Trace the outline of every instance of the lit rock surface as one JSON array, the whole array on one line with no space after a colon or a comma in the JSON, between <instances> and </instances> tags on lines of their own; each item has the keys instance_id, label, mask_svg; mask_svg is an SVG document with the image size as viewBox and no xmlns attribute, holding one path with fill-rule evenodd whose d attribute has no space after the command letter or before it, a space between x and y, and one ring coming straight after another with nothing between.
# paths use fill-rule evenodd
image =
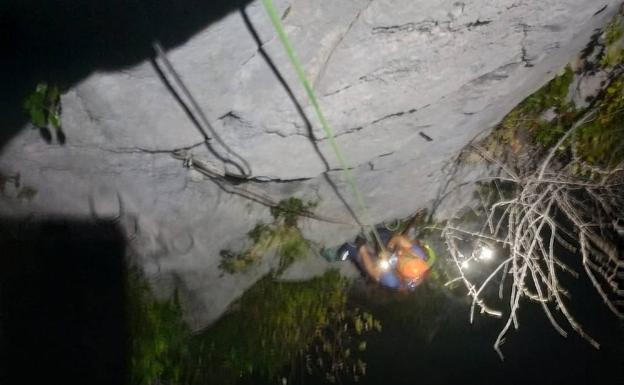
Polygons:
<instances>
[{"instance_id":1,"label":"lit rock surface","mask_svg":"<svg viewBox=\"0 0 624 385\"><path fill-rule=\"evenodd\" d=\"M239 13L232 13L166 54L214 132L206 128L214 152L201 145L203 136L157 73L156 65L186 103L190 104L161 59L116 72L92 74L62 96L66 145L45 144L34 130L24 129L1 150L0 169L5 176L20 173L22 183L36 190L35 196L19 197L8 187L0 203L4 215L22 216L30 213L75 217L117 218L131 239L131 247L143 267L164 294L173 286L179 286L195 327L207 324L223 312L227 306L269 268L268 262L243 275L223 276L218 268L220 249L241 249L247 242L245 234L258 222L271 220L267 207L226 192L194 170L184 169L182 160L171 157L170 150L190 147L195 158L235 171L231 164L224 166L219 157L234 159L233 152L243 157L257 181L249 184L278 200L293 196L319 202L317 213L345 222L355 222L327 180L331 180L347 201L353 202L348 186L343 182L336 158L317 122L282 48L259 2L247 6L248 17L262 44L262 52ZM416 0L387 0L313 1L277 1L287 30L311 80L369 207L373 223L409 215L420 207L431 206L444 190L458 151L476 137L483 136L518 102L545 83L587 44L594 29L602 27L615 12L619 1L553 0L482 0L469 2ZM334 246L354 236L359 229L353 225L337 225L306 219L301 224L307 238ZM309 132L305 121L262 54L267 53L314 126ZM324 263L312 262L310 270L299 264L285 274L289 280L323 271ZM457 205L470 194L465 191L453 201ZM446 204L443 215L452 215L454 206ZM463 178L476 178L480 172L470 171Z\"/></svg>"}]
</instances>

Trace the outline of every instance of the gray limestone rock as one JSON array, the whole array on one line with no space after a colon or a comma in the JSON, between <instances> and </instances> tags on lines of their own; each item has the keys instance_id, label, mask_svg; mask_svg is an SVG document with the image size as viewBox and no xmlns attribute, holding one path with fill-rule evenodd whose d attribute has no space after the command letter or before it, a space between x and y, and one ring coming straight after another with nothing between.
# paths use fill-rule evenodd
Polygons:
<instances>
[{"instance_id":1,"label":"gray limestone rock","mask_svg":"<svg viewBox=\"0 0 624 385\"><path fill-rule=\"evenodd\" d=\"M233 173L247 172L258 181L241 184L259 190L277 201L292 196L319 202L317 213L350 224L333 224L304 218L301 228L309 239L332 246L354 237L359 229L342 200L362 216L341 174L340 167L259 1L246 6L248 20L257 35L256 42L241 13L231 13L167 52L166 56L117 71L91 73L62 96L62 118L67 144L45 144L34 131L23 129L1 150L0 169L3 175L20 174L23 182L39 192L27 202L4 197L0 202L1 213L17 217L28 214L84 217L121 217L120 224L132 236L131 249L156 286L164 293L173 285L180 286L192 323L198 327L215 319L236 298L271 266L269 262L244 275L222 275L218 267L220 249L242 249L247 241L245 235L257 222L271 220L267 207L228 192L202 174L184 167L186 161L170 154L177 149ZM595 4L582 0L482 0L470 2L414 0L285 1L277 2L288 32L352 169L354 177L369 207L367 221L376 222L405 216L436 201L449 177L447 171L460 150L476 137L483 136L516 104L541 86L586 45L593 30L602 27L615 11L619 0L606 0ZM286 278L293 279L328 267L315 262L312 269L293 265ZM445 205L444 215L453 215L453 206ZM594 14L606 4L606 11Z\"/></svg>"}]
</instances>

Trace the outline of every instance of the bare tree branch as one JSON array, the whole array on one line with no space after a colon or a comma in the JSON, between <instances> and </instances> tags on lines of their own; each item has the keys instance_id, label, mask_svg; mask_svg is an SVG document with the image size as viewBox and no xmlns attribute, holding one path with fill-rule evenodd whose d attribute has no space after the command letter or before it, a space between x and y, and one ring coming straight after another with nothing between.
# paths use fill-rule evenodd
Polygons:
<instances>
[{"instance_id":1,"label":"bare tree branch","mask_svg":"<svg viewBox=\"0 0 624 385\"><path fill-rule=\"evenodd\" d=\"M624 216L624 168L622 164L610 169L602 169L576 158L556 168L552 164L558 150L577 128L591 121L596 113L593 109L587 113L559 140L533 172L518 175L477 146L472 146L483 158L498 165L505 175L499 179L512 187L512 198L504 197L498 184L492 183L492 192L479 195L486 217L480 231L468 229L455 218L450 220L440 229L458 275L447 283L462 282L471 298L470 322L473 322L475 310L498 317L503 317L503 311L493 308L489 303L497 303L502 299L507 299L506 321L494 343L494 350L504 359L501 347L511 327L519 328L517 315L523 298L539 303L552 326L562 336L567 336L562 321L593 346L599 349L599 343L586 333L567 306L570 295L558 279L559 272L565 272L579 279L579 275L570 265L581 266L602 300L616 317L624 319L624 290L620 284L624 275L624 259L620 251L624 236L617 224ZM493 265L480 260L477 249L479 245L502 250L506 255ZM475 274L471 264L485 268L488 273ZM587 173L573 173L574 168L591 171ZM498 290L488 290L494 283ZM576 260L570 260L570 255L576 255ZM567 259L563 262L562 251Z\"/></svg>"}]
</instances>

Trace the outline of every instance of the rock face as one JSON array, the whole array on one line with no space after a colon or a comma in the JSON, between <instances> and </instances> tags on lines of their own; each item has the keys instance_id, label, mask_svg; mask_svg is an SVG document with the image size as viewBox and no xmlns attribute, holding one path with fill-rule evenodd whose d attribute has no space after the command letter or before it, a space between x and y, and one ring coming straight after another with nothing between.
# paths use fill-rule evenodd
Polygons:
<instances>
[{"instance_id":1,"label":"rock face","mask_svg":"<svg viewBox=\"0 0 624 385\"><path fill-rule=\"evenodd\" d=\"M350 238L359 230L343 199L361 215L342 176L336 157L319 125L261 5L254 1L242 12L231 13L156 59L119 71L93 73L62 95L62 122L67 140L64 145L44 143L34 130L23 130L2 149L0 168L3 175L20 174L21 183L37 193L18 197L9 185L0 201L3 215L18 216L30 214L118 219L142 265L160 289L179 286L196 327L212 321L269 267L265 263L246 275L219 276L219 249L244 247L247 232L259 221L270 220L267 207L225 191L200 173L184 167L184 160L171 156L174 150L185 149L194 159L234 173L248 172L255 180L243 184L279 200L292 196L319 202L317 212L350 224L336 225L310 219L303 221L303 231L310 239L332 245ZM619 0L604 0L596 4L582 0L483 0L470 2L414 0L384 0L314 1L276 1L284 23L362 191L370 208L370 220L375 223L407 215L437 199L449 178L449 168L460 149L476 137L485 135L511 108L550 78L587 44L594 29L602 27L616 11ZM298 266L290 279L307 271Z\"/></svg>"}]
</instances>

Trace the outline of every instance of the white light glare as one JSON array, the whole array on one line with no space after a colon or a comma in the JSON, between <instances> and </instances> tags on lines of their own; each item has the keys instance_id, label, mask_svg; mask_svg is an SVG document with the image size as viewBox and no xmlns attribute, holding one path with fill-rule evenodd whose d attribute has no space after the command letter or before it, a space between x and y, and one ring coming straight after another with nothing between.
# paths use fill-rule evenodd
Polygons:
<instances>
[{"instance_id":1,"label":"white light glare","mask_svg":"<svg viewBox=\"0 0 624 385\"><path fill-rule=\"evenodd\" d=\"M463 269L467 269L469 266L468 261L463 261L461 265L461 266Z\"/></svg>"},{"instance_id":2,"label":"white light glare","mask_svg":"<svg viewBox=\"0 0 624 385\"><path fill-rule=\"evenodd\" d=\"M490 260L493 258L493 254L494 254L493 250L488 247L484 246L483 246L480 251L479 259L482 260Z\"/></svg>"},{"instance_id":3,"label":"white light glare","mask_svg":"<svg viewBox=\"0 0 624 385\"><path fill-rule=\"evenodd\" d=\"M390 266L390 263L386 260L381 260L379 264L380 264L380 268L383 270L388 270Z\"/></svg>"}]
</instances>

